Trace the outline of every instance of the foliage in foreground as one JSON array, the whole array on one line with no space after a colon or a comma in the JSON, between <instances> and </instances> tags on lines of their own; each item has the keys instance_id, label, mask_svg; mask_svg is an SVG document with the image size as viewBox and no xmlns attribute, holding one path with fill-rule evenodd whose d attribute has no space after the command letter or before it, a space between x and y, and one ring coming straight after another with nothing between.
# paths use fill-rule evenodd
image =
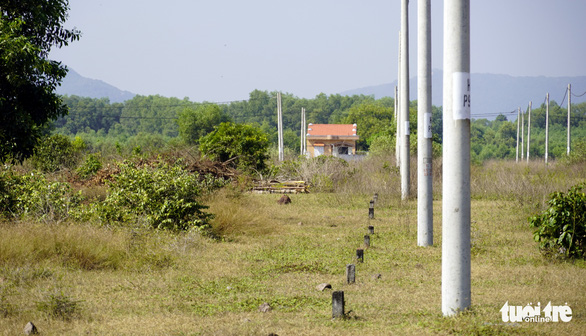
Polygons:
<instances>
[{"instance_id":1,"label":"foliage in foreground","mask_svg":"<svg viewBox=\"0 0 586 336\"><path fill-rule=\"evenodd\" d=\"M198 200L201 195L225 185L227 181L208 175L202 176L187 171L180 162L173 165L157 162L150 165L139 166L135 163L120 163L120 173L113 175L105 201L85 199L81 191L75 192L68 182L50 182L42 172L35 171L21 175L9 166L0 167L0 214L5 218L27 218L46 221L58 221L70 218L77 221L96 219L103 224L115 223L135 227L143 224L147 227L158 229L177 230L187 230L191 228L205 228L212 215L203 211L206 207ZM78 173L84 177L92 176L101 165L98 158L90 155L87 162Z\"/></svg>"},{"instance_id":2,"label":"foliage in foreground","mask_svg":"<svg viewBox=\"0 0 586 336\"><path fill-rule=\"evenodd\" d=\"M70 211L79 205L81 200L81 196L73 192L68 183L60 182L48 182L44 175L38 172L33 172L23 175L15 174L9 166L5 166L0 169L0 213L6 217L14 217L29 216L41 219L57 220L62 219L68 216Z\"/></svg>"},{"instance_id":3,"label":"foliage in foreground","mask_svg":"<svg viewBox=\"0 0 586 336\"><path fill-rule=\"evenodd\" d=\"M154 167L147 166L139 167L132 163L122 163L120 174L116 175L114 182L110 183L108 196L102 204L97 207L99 218L106 222L129 222L143 220L151 227L157 229L186 230L193 227L205 228L211 215L204 212L207 207L200 203L197 199L205 190L209 190L222 185L222 181L206 176L200 182L198 174L190 174L179 165L158 164Z\"/></svg>"},{"instance_id":4,"label":"foliage in foreground","mask_svg":"<svg viewBox=\"0 0 586 336\"><path fill-rule=\"evenodd\" d=\"M565 195L562 191L553 193L548 203L550 207L541 214L534 216L529 219L531 226L536 228L534 235L534 240L540 243L540 247L545 253L553 255L563 254L567 257L572 258L581 258L586 257L586 195L583 191L584 183L572 187Z\"/></svg>"}]
</instances>

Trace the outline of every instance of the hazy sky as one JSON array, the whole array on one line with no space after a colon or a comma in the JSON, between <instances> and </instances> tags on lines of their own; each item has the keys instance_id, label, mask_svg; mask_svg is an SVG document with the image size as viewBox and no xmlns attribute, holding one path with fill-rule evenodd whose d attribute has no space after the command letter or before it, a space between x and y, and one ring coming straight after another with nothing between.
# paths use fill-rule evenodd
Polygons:
<instances>
[{"instance_id":1,"label":"hazy sky","mask_svg":"<svg viewBox=\"0 0 586 336\"><path fill-rule=\"evenodd\" d=\"M86 77L102 80L121 89L144 95L156 94L181 98L188 97L193 101L224 101L245 99L253 89L288 92L300 97L312 98L322 92L330 94L361 87L393 82L397 77L397 52L400 23L400 0L298 0L294 1L264 0L239 1L235 0L69 0L71 8L67 28L77 27L83 34L81 40L51 54L51 58L61 61ZM586 0L471 0L471 68L473 73L491 73L518 76L586 76ZM442 68L443 1L432 0L432 68ZM415 77L417 68L417 1L411 0L409 5L410 17L410 74Z\"/></svg>"}]
</instances>

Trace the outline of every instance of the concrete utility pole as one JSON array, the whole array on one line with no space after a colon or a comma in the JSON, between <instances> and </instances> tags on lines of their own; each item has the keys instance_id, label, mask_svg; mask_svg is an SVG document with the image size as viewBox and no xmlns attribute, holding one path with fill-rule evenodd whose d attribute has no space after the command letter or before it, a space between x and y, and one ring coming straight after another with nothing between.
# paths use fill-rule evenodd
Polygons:
<instances>
[{"instance_id":1,"label":"concrete utility pole","mask_svg":"<svg viewBox=\"0 0 586 336\"><path fill-rule=\"evenodd\" d=\"M431 108L431 17L430 0L418 0L418 7L418 123L418 213L418 238L417 242L418 246L433 246L433 198L432 175L432 140L431 119L432 117Z\"/></svg>"},{"instance_id":2,"label":"concrete utility pole","mask_svg":"<svg viewBox=\"0 0 586 336\"><path fill-rule=\"evenodd\" d=\"M443 127L444 132L443 161L449 163L443 166L443 193L442 244L442 311L444 316L451 316L471 306L471 263L470 240L471 205L470 190L470 120L471 116L470 101L470 0L444 0L444 32Z\"/></svg>"},{"instance_id":3,"label":"concrete utility pole","mask_svg":"<svg viewBox=\"0 0 586 336\"><path fill-rule=\"evenodd\" d=\"M524 158L524 117L525 113L524 112L521 116L521 160L525 159Z\"/></svg>"},{"instance_id":4,"label":"concrete utility pole","mask_svg":"<svg viewBox=\"0 0 586 336\"><path fill-rule=\"evenodd\" d=\"M400 125L398 117L399 117L398 108L399 110L398 97L398 86L395 86L395 114L396 130L395 141L396 139L395 153L396 163L396 167L400 167L400 140L399 142L400 136Z\"/></svg>"},{"instance_id":5,"label":"concrete utility pole","mask_svg":"<svg viewBox=\"0 0 586 336\"><path fill-rule=\"evenodd\" d=\"M398 41L399 39L398 54L398 66L397 87L397 91L396 98L397 96L396 104L397 108L396 117L396 128L397 126L396 135L396 167L400 167L401 157L401 111L400 99L401 89L401 44L402 34L399 30L399 36Z\"/></svg>"},{"instance_id":6,"label":"concrete utility pole","mask_svg":"<svg viewBox=\"0 0 586 336\"><path fill-rule=\"evenodd\" d=\"M530 157L530 139L531 121L532 103L531 101L529 104L529 107L528 122L527 141L527 163L529 163Z\"/></svg>"},{"instance_id":7,"label":"concrete utility pole","mask_svg":"<svg viewBox=\"0 0 586 336\"><path fill-rule=\"evenodd\" d=\"M403 201L410 197L410 143L409 118L409 45L408 22L408 0L402 0L401 13L401 69L400 92L400 107L401 137L400 173L401 177L401 195Z\"/></svg>"},{"instance_id":8,"label":"concrete utility pole","mask_svg":"<svg viewBox=\"0 0 586 336\"><path fill-rule=\"evenodd\" d=\"M301 108L301 122L300 141L301 141L300 146L300 155L303 156L305 155L306 137L306 124L305 126L306 121L305 112L305 108Z\"/></svg>"},{"instance_id":9,"label":"concrete utility pole","mask_svg":"<svg viewBox=\"0 0 586 336\"><path fill-rule=\"evenodd\" d=\"M279 161L284 161L283 134L282 115L281 92L277 92L277 103L278 125L278 157Z\"/></svg>"},{"instance_id":10,"label":"concrete utility pole","mask_svg":"<svg viewBox=\"0 0 586 336\"><path fill-rule=\"evenodd\" d=\"M546 119L545 124L546 122L545 129L545 163L547 166L548 162L548 156L549 128L549 93L547 93L546 96Z\"/></svg>"},{"instance_id":11,"label":"concrete utility pole","mask_svg":"<svg viewBox=\"0 0 586 336\"><path fill-rule=\"evenodd\" d=\"M521 126L521 108L519 107L517 107L517 155L515 161L515 162L519 162L519 126Z\"/></svg>"},{"instance_id":12,"label":"concrete utility pole","mask_svg":"<svg viewBox=\"0 0 586 336\"><path fill-rule=\"evenodd\" d=\"M566 154L566 155L570 155L570 147L572 143L572 140L570 130L570 115L572 108L572 85L570 84L568 84L568 150Z\"/></svg>"}]
</instances>

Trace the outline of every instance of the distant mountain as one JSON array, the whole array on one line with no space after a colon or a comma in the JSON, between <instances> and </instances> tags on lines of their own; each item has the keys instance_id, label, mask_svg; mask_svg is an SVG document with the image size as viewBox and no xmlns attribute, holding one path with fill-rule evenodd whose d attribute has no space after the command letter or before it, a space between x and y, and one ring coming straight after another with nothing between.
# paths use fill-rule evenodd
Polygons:
<instances>
[{"instance_id":1,"label":"distant mountain","mask_svg":"<svg viewBox=\"0 0 586 336\"><path fill-rule=\"evenodd\" d=\"M118 102L123 102L133 98L136 94L126 91L121 90L111 85L100 80L85 78L72 69L70 67L68 73L63 81L61 86L57 88L56 93L63 95L73 95L92 98L101 98L108 97L111 103Z\"/></svg>"},{"instance_id":2,"label":"distant mountain","mask_svg":"<svg viewBox=\"0 0 586 336\"><path fill-rule=\"evenodd\" d=\"M472 73L471 78L471 104L473 118L482 118L493 119L500 113L506 115L509 120L516 120L517 108L520 107L522 112L526 110L530 101L534 107L538 107L545 102L546 93L550 93L550 102L554 101L565 106L567 102L567 97L563 98L569 83L572 87L572 104L586 102L586 95L579 97L573 96L583 94L586 90L586 76L568 77L516 77L505 75ZM397 81L390 83L367 87L341 92L340 95L352 95L356 94L373 95L377 99L387 96L394 97L394 91ZM432 104L436 106L443 106L443 71L435 69L432 73ZM410 79L410 100L417 100L417 78Z\"/></svg>"}]
</instances>

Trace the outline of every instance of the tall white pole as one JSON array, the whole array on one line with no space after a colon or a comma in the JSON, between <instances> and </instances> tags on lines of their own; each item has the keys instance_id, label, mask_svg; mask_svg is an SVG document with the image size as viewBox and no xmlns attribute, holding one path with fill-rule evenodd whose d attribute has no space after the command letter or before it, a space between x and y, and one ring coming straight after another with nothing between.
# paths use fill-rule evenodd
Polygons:
<instances>
[{"instance_id":1,"label":"tall white pole","mask_svg":"<svg viewBox=\"0 0 586 336\"><path fill-rule=\"evenodd\" d=\"M430 0L419 0L418 3L418 161L418 213L418 237L417 242L418 246L433 246L433 198L432 175L432 148L431 111L431 19Z\"/></svg>"},{"instance_id":2,"label":"tall white pole","mask_svg":"<svg viewBox=\"0 0 586 336\"><path fill-rule=\"evenodd\" d=\"M400 136L400 126L398 108L399 110L398 95L398 86L395 86L395 121L396 125L395 142L396 142L395 151L396 167L399 167L400 163L400 140L399 142Z\"/></svg>"},{"instance_id":3,"label":"tall white pole","mask_svg":"<svg viewBox=\"0 0 586 336\"><path fill-rule=\"evenodd\" d=\"M305 137L304 139L305 131L305 108L302 108L301 111L301 119L300 126L301 124L300 137L300 155L303 156L304 154L304 149Z\"/></svg>"},{"instance_id":4,"label":"tall white pole","mask_svg":"<svg viewBox=\"0 0 586 336\"><path fill-rule=\"evenodd\" d=\"M527 134L527 163L529 163L530 157L530 139L531 121L532 103L531 101L529 104L528 127Z\"/></svg>"},{"instance_id":5,"label":"tall white pole","mask_svg":"<svg viewBox=\"0 0 586 336\"><path fill-rule=\"evenodd\" d=\"M443 160L447 163L443 167L442 251L442 311L445 316L451 316L471 306L471 264L470 241L471 204L470 181L470 52L470 0L444 0L444 64L443 127L444 133Z\"/></svg>"},{"instance_id":6,"label":"tall white pole","mask_svg":"<svg viewBox=\"0 0 586 336\"><path fill-rule=\"evenodd\" d=\"M521 125L521 108L519 107L517 107L517 154L515 157L515 162L519 162L519 128Z\"/></svg>"},{"instance_id":7,"label":"tall white pole","mask_svg":"<svg viewBox=\"0 0 586 336\"><path fill-rule=\"evenodd\" d=\"M306 156L307 154L307 126L306 111L304 107L303 109L303 125L304 129L303 138L303 155Z\"/></svg>"},{"instance_id":8,"label":"tall white pole","mask_svg":"<svg viewBox=\"0 0 586 336\"><path fill-rule=\"evenodd\" d=\"M401 195L403 201L410 197L410 143L409 118L409 45L408 22L408 0L402 0L401 13L401 68L400 91L400 107L401 137L400 173L401 177Z\"/></svg>"},{"instance_id":9,"label":"tall white pole","mask_svg":"<svg viewBox=\"0 0 586 336\"><path fill-rule=\"evenodd\" d=\"M545 129L545 163L547 166L548 162L548 150L549 144L548 146L549 138L549 93L547 93L546 96L546 117L545 124L546 122Z\"/></svg>"},{"instance_id":10,"label":"tall white pole","mask_svg":"<svg viewBox=\"0 0 586 336\"><path fill-rule=\"evenodd\" d=\"M282 114L281 94L279 91L277 94L277 103L278 125L278 157L279 161L283 161L284 157L283 135Z\"/></svg>"},{"instance_id":11,"label":"tall white pole","mask_svg":"<svg viewBox=\"0 0 586 336\"><path fill-rule=\"evenodd\" d=\"M398 68L397 87L397 91L396 98L397 96L396 104L397 108L396 117L396 166L400 168L401 156L401 112L400 102L401 86L401 41L402 35L400 30L399 35L398 41L399 39L398 56Z\"/></svg>"},{"instance_id":12,"label":"tall white pole","mask_svg":"<svg viewBox=\"0 0 586 336\"><path fill-rule=\"evenodd\" d=\"M524 112L521 116L521 160L525 159L524 158L524 121L524 117L525 113Z\"/></svg>"},{"instance_id":13,"label":"tall white pole","mask_svg":"<svg viewBox=\"0 0 586 336\"><path fill-rule=\"evenodd\" d=\"M570 125L571 111L571 84L568 84L567 95L568 93L568 104L567 113L568 111L567 120L567 153L568 157L570 155L571 147L571 129Z\"/></svg>"}]
</instances>

